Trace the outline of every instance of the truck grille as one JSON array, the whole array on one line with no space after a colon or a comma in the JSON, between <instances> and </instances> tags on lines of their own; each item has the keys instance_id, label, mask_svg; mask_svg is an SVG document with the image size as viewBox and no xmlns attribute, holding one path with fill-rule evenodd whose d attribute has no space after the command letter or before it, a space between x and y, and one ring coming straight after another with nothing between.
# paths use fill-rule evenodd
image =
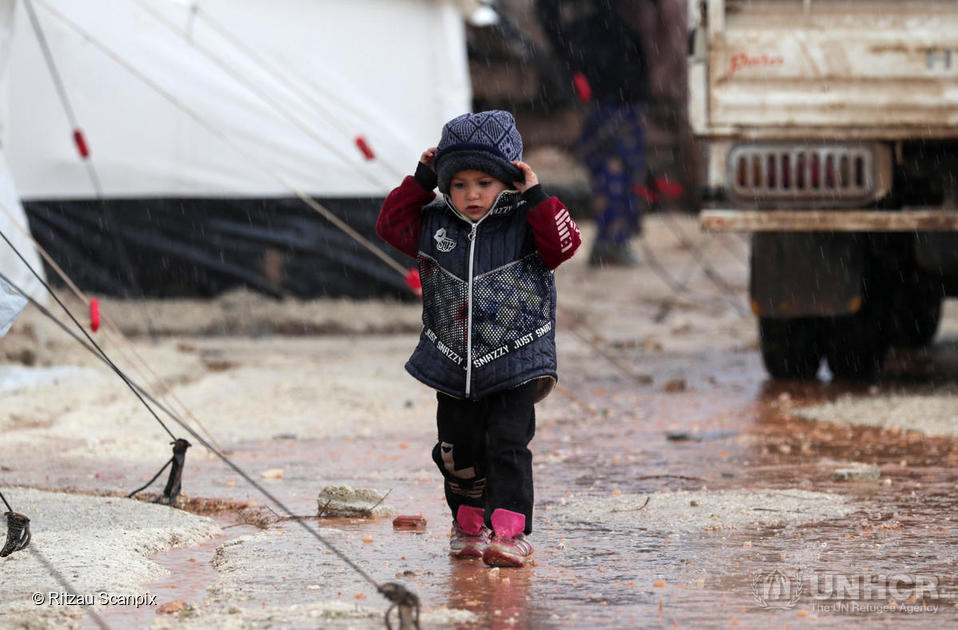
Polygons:
<instances>
[{"instance_id":1,"label":"truck grille","mask_svg":"<svg viewBox=\"0 0 958 630\"><path fill-rule=\"evenodd\" d=\"M770 145L739 145L732 148L729 155L730 180L733 195L740 198L757 198L773 200L809 200L813 199L842 200L868 199L874 189L874 158L871 146L819 145Z\"/></svg>"}]
</instances>

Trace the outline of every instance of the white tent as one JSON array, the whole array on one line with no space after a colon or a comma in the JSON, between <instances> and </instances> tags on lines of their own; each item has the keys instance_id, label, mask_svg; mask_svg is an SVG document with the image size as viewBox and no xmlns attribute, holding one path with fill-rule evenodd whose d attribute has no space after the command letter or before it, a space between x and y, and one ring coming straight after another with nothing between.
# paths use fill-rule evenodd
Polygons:
<instances>
[{"instance_id":1,"label":"white tent","mask_svg":"<svg viewBox=\"0 0 958 630\"><path fill-rule=\"evenodd\" d=\"M28 236L27 221L13 180L7 167L4 150L0 145L0 230L33 269L42 276L43 270L37 252ZM0 242L0 272L12 283L35 299L46 303L45 292L41 284L6 242ZM0 278L0 336L4 335L27 303L27 299ZM0 4L0 86L6 83L8 66L7 62L12 34L13 0L3 0Z\"/></svg>"},{"instance_id":2,"label":"white tent","mask_svg":"<svg viewBox=\"0 0 958 630\"><path fill-rule=\"evenodd\" d=\"M43 272L39 256L32 242L28 237L27 221L13 182L6 165L2 150L0 152L0 230L35 271L42 276ZM18 288L42 303L47 303L45 289L14 251L6 242L0 242L0 273ZM28 300L0 277L0 337L6 334L15 319L26 305Z\"/></svg>"},{"instance_id":3,"label":"white tent","mask_svg":"<svg viewBox=\"0 0 958 630\"><path fill-rule=\"evenodd\" d=\"M12 35L3 40L10 50L1 143L23 201L41 204L48 220L58 204L75 203L71 226L60 225L57 236L65 246L97 249L93 242L63 243L64 233L73 238L98 210L82 204L98 199L113 203L102 207L116 222L141 211L150 216L149 200L229 200L244 217L242 203L310 197L348 200L381 198L413 170L421 151L437 142L442 123L470 108L470 88L461 0L30 0L44 40L36 33L27 1L0 0L6 16L14 14ZM149 250L158 259L177 249L184 264L221 263L222 251L203 251L196 238L185 247L166 233L167 250ZM212 272L257 283L237 259L260 255L232 252L233 258ZM141 227L117 226L111 238L123 231L142 240L127 246L134 255L162 240L145 233ZM104 290L118 271L101 269L91 290ZM90 157L82 161L74 139L81 132ZM131 266L120 251L121 267L141 269L142 259ZM193 206L184 212L188 219L203 214ZM355 255L348 263L354 271L363 265ZM231 238L244 228L231 225ZM45 39L53 64L43 53Z\"/></svg>"},{"instance_id":4,"label":"white tent","mask_svg":"<svg viewBox=\"0 0 958 630\"><path fill-rule=\"evenodd\" d=\"M470 93L462 15L452 3L436 0L122 0L32 0L107 197L195 196L288 196L290 185L308 193L327 196L381 195L397 184L401 175L412 169L422 150L437 140L442 122L470 108ZM21 1L17 10L11 55L8 110L3 140L15 179L24 198L90 198L96 191L72 144L73 133ZM369 161L356 144L361 137L375 157Z\"/></svg>"}]
</instances>

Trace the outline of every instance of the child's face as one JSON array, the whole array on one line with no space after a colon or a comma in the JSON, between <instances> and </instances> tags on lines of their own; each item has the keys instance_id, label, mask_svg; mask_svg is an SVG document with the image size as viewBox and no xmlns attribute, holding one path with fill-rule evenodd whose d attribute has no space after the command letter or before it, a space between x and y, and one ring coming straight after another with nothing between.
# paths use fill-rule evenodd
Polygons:
<instances>
[{"instance_id":1,"label":"child's face","mask_svg":"<svg viewBox=\"0 0 958 630\"><path fill-rule=\"evenodd\" d=\"M487 214L492 207L500 193L508 188L502 181L486 173L475 170L458 171L450 180L450 195L452 203L459 212L474 222L479 220Z\"/></svg>"}]
</instances>

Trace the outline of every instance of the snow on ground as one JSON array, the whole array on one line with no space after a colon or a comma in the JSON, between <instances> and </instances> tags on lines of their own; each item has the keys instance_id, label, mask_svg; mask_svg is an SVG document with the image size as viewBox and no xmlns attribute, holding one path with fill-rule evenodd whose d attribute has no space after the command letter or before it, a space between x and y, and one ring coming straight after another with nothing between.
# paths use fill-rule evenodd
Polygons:
<instances>
[{"instance_id":1,"label":"snow on ground","mask_svg":"<svg viewBox=\"0 0 958 630\"><path fill-rule=\"evenodd\" d=\"M875 426L893 430L917 431L930 436L958 436L958 392L950 387L933 392L900 394L893 393L862 395L846 394L834 401L792 410L792 414L806 419L839 424Z\"/></svg>"},{"instance_id":2,"label":"snow on ground","mask_svg":"<svg viewBox=\"0 0 958 630\"><path fill-rule=\"evenodd\" d=\"M598 497L574 497L552 507L551 513L557 520L572 523L597 522L621 532L638 531L672 536L747 527L790 526L844 516L855 509L853 502L841 495L795 490L756 490L682 491L655 492L649 495L627 494Z\"/></svg>"},{"instance_id":3,"label":"snow on ground","mask_svg":"<svg viewBox=\"0 0 958 630\"><path fill-rule=\"evenodd\" d=\"M51 600L51 593L78 593L94 598L94 607L105 597L119 597L142 594L147 584L167 575L167 571L148 558L153 554L176 547L192 546L222 534L220 527L211 519L169 507L122 498L84 496L17 488L3 488L3 494L19 513L29 515L32 539L27 548L0 559L0 626L53 627L67 618L84 615L82 607ZM6 538L6 519L3 519L2 534Z\"/></svg>"}]
</instances>

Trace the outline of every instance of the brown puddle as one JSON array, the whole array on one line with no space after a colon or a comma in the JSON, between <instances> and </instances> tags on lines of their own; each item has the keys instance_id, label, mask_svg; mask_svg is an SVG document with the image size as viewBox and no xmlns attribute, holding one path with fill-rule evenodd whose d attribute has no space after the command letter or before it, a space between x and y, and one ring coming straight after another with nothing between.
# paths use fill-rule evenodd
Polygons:
<instances>
[{"instance_id":1,"label":"brown puddle","mask_svg":"<svg viewBox=\"0 0 958 630\"><path fill-rule=\"evenodd\" d=\"M225 535L193 547L173 549L151 557L159 566L169 571L169 576L144 587L143 593L152 598L143 606L132 605L110 606L99 609L97 615L109 628L143 628L151 626L155 618L165 606L173 612L180 608L179 601L186 607L189 603L202 601L206 595L208 587L217 579L218 575L211 562L217 548L226 542L255 528L244 526L225 529ZM85 630L94 630L101 627L91 616L85 616L81 627ZM220 526L230 526L226 521Z\"/></svg>"}]
</instances>

